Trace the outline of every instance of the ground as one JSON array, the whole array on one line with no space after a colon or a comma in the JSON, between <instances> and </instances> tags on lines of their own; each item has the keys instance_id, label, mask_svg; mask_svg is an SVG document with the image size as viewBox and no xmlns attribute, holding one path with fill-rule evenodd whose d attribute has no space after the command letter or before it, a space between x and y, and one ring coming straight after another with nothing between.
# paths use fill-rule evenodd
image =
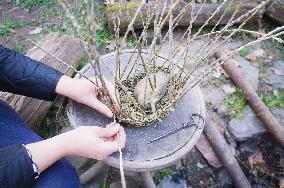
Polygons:
<instances>
[{"instance_id":1,"label":"ground","mask_svg":"<svg viewBox=\"0 0 284 188\"><path fill-rule=\"evenodd\" d=\"M206 100L207 110L212 112L215 120L223 129L227 140L235 153L237 160L254 187L279 187L281 178L283 177L284 155L283 149L274 141L270 134L262 131L256 119L246 103L243 92L235 87L221 68L216 73L210 81L204 81L201 85ZM240 52L237 58L240 65L240 69L248 71L244 74L246 74L265 103L283 125L284 117L284 46L279 45L272 41L268 41L251 48L246 48ZM69 28L69 21L64 15L62 10L53 0L31 1L19 1L21 4L16 4L17 1L0 1L0 23L8 27L16 30L21 35L32 38L38 41L46 34L54 31L63 33L69 35L73 33ZM202 155L196 147L183 159L183 162L162 170L155 173L154 178L156 184L162 183L166 188L168 184L166 177L174 177L180 181L180 187L184 186L185 181L188 187L233 187L231 180L223 168L213 168ZM4 46L22 53L26 53L33 45L20 36L4 30L0 30L0 45ZM117 172L113 170L111 173L103 173L97 181L89 186L108 187L110 178L113 182L109 187L115 187L119 181L119 177ZM56 110L56 105L50 112L43 126L42 136L49 137L59 132L47 128L53 121ZM101 51L105 53L111 48L111 43L106 44L111 37L110 32L106 30L101 31L98 40L101 45ZM235 130L239 131L239 125L244 122L252 125L250 131L244 130L247 135L238 135L234 134ZM253 39L249 35L240 35L234 38L233 42L237 43ZM263 21L266 29L273 28L277 26L270 20L266 18ZM141 181L137 184L130 174L128 181L138 187L143 187ZM249 28L257 28L257 24L253 24L246 26ZM79 173L87 166L86 165L79 169ZM135 46L131 40L129 46Z\"/></svg>"}]
</instances>

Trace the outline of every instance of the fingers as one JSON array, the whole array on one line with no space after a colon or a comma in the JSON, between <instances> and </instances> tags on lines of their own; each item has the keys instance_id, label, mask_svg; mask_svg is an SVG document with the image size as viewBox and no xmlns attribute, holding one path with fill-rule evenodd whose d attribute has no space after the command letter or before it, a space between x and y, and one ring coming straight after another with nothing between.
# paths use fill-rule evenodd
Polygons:
<instances>
[{"instance_id":1,"label":"fingers","mask_svg":"<svg viewBox=\"0 0 284 188\"><path fill-rule=\"evenodd\" d=\"M120 130L120 126L119 124L111 123L107 128L103 128L97 127L96 135L103 138L107 138L116 136L116 135Z\"/></svg>"},{"instance_id":2,"label":"fingers","mask_svg":"<svg viewBox=\"0 0 284 188\"><path fill-rule=\"evenodd\" d=\"M105 114L107 117L112 118L113 116L113 114L111 110L104 104L100 101L96 99L95 98L91 104L91 107L95 109L101 113Z\"/></svg>"},{"instance_id":3,"label":"fingers","mask_svg":"<svg viewBox=\"0 0 284 188\"><path fill-rule=\"evenodd\" d=\"M106 86L109 93L111 99L114 103L114 107L117 112L121 111L120 110L119 103L119 98L120 97L116 96L115 92L115 88L113 84L110 83L107 79L103 77L105 85ZM92 79L96 79L98 83L98 87L101 87L102 85L101 81L98 76L95 78L93 77Z\"/></svg>"},{"instance_id":4,"label":"fingers","mask_svg":"<svg viewBox=\"0 0 284 188\"><path fill-rule=\"evenodd\" d=\"M119 98L120 97L116 96L115 92L115 88L113 84L111 84L108 80L104 79L107 89L108 87L109 94L114 103L115 110L118 112L120 111L119 102Z\"/></svg>"},{"instance_id":5,"label":"fingers","mask_svg":"<svg viewBox=\"0 0 284 188\"><path fill-rule=\"evenodd\" d=\"M119 134L119 140L118 140L121 147L122 148L126 147L125 146L126 140L126 134L123 127L121 126L120 125Z\"/></svg>"}]
</instances>

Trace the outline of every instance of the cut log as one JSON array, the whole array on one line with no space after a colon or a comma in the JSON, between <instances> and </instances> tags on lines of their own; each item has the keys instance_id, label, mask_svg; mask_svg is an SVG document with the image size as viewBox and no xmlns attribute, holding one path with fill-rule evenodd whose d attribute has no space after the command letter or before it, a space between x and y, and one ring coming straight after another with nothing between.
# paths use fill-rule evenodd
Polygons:
<instances>
[{"instance_id":1,"label":"cut log","mask_svg":"<svg viewBox=\"0 0 284 188\"><path fill-rule=\"evenodd\" d=\"M226 141L222 134L218 131L218 125L213 122L210 117L207 117L206 122L206 124L204 128L204 132L207 138L210 143L223 166L226 170L232 179L236 188L250 188L253 186L251 186L249 181L246 177L238 163L236 159L232 153L229 146Z\"/></svg>"},{"instance_id":2,"label":"cut log","mask_svg":"<svg viewBox=\"0 0 284 188\"><path fill-rule=\"evenodd\" d=\"M266 9L265 14L267 15L277 22L282 25L284 25L284 0L274 0L268 8Z\"/></svg>"},{"instance_id":3,"label":"cut log","mask_svg":"<svg viewBox=\"0 0 284 188\"><path fill-rule=\"evenodd\" d=\"M279 144L284 148L284 130L277 119L276 119L258 95L252 86L248 81L244 79L243 75L238 71L233 61L229 59L226 63L222 64L222 68L226 71L230 78L235 84L237 86L243 90L247 101L248 103L252 108L255 113L261 121L262 122L264 127L271 133ZM220 51L215 54L216 58L226 58L226 56L224 52Z\"/></svg>"},{"instance_id":4,"label":"cut log","mask_svg":"<svg viewBox=\"0 0 284 188\"><path fill-rule=\"evenodd\" d=\"M215 26L216 24L223 25L227 24L236 10L235 20L249 11L256 7L262 0L235 0L230 6L227 10L224 16L219 23L218 22L224 12L229 5L229 3L225 3L215 16L212 17L208 23L209 26ZM193 23L193 26L202 26L212 15L218 8L221 4L214 3L210 4L208 3L203 6L200 4L195 4L194 8L189 8L188 10L180 20L178 26L189 26L191 21L191 13L193 10L193 15L198 15L196 19ZM121 8L120 25L120 31L126 31L131 20L134 16L136 11L141 4L140 2L130 2L122 4ZM115 14L119 14L119 7L118 3L114 3L111 9L110 6L106 6L105 11L110 29L113 31L113 19L112 10ZM148 5L144 5L141 10L141 15L138 16L133 26L134 29L142 29L143 25L142 18L144 19L144 23L147 18ZM181 1L181 3L175 8L173 12L174 18L185 8L188 3ZM161 13L164 6L164 3L168 0L161 0L156 11ZM257 18L262 16L264 12L264 9L258 12L255 16L250 19L250 21L254 21ZM170 7L168 6L165 11L164 17L169 12ZM150 27L153 27L153 24L155 16L151 21ZM236 23L242 23L246 17L238 22ZM166 25L169 23L167 21ZM129 12L129 15L126 13Z\"/></svg>"},{"instance_id":5,"label":"cut log","mask_svg":"<svg viewBox=\"0 0 284 188\"><path fill-rule=\"evenodd\" d=\"M52 103L50 102L40 100L27 97L4 92L0 92L0 99L2 99L9 103L12 108L15 109L31 128L36 131L40 129L40 125ZM73 38L68 36L64 36L57 33L50 33L45 37L40 45L43 49L53 54L69 64L70 65L75 65L78 60L83 57L83 50L78 39ZM33 59L44 63L54 68L67 75L72 75L73 71L69 69L54 58L50 56L38 48L36 47L31 48L26 55Z\"/></svg>"}]
</instances>

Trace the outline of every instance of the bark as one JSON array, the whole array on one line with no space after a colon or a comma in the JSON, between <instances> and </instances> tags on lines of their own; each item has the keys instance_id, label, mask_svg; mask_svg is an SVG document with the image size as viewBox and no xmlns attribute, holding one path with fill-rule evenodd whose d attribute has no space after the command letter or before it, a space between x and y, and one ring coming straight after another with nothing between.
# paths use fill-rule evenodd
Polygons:
<instances>
[{"instance_id":1,"label":"bark","mask_svg":"<svg viewBox=\"0 0 284 188\"><path fill-rule=\"evenodd\" d=\"M218 130L218 126L212 122L213 121L209 118L206 119L206 124L204 128L204 132L217 155L223 166L226 170L232 179L234 183L234 185L238 188L251 188L250 182L248 181L237 161L231 152L230 148L227 143L223 136Z\"/></svg>"},{"instance_id":2,"label":"bark","mask_svg":"<svg viewBox=\"0 0 284 188\"><path fill-rule=\"evenodd\" d=\"M266 129L271 133L279 144L284 148L284 130L283 128L278 121L269 110L255 91L253 87L248 81L244 79L242 75L237 69L234 64L234 63L229 60L230 61L228 61L222 65L223 68L230 77L235 84L237 86L243 90L247 101L252 108L255 113L261 121ZM224 57L224 53L218 52L216 54L217 58Z\"/></svg>"},{"instance_id":3,"label":"bark","mask_svg":"<svg viewBox=\"0 0 284 188\"><path fill-rule=\"evenodd\" d=\"M27 123L32 129L36 131L40 129L40 125L52 103L50 102L40 100L27 97L4 92L0 92L0 99L2 99L9 103L12 108L16 110L19 114ZM60 58L66 62L70 65L75 65L78 60L83 57L83 50L80 45L79 40L71 38L72 37L63 36L57 33L50 33L45 37L40 45L42 48ZM44 63L70 76L74 72L63 65L55 59L51 57L37 47L31 48L26 55L34 59Z\"/></svg>"},{"instance_id":4,"label":"bark","mask_svg":"<svg viewBox=\"0 0 284 188\"><path fill-rule=\"evenodd\" d=\"M284 0L274 0L272 4L266 9L265 14L267 15L277 22L282 25L284 25Z\"/></svg>"},{"instance_id":5,"label":"bark","mask_svg":"<svg viewBox=\"0 0 284 188\"><path fill-rule=\"evenodd\" d=\"M202 5L197 3L194 8L190 8L181 19L178 25L183 26L189 26L191 21L190 17L192 10L194 13L194 15L198 15L195 21L193 22L193 26L202 26L206 20L210 18L212 14L216 11L220 4L205 4L199 13L198 12ZM219 23L219 25L223 25L227 24L236 9L237 11L235 19L241 16L257 6L262 0L235 0L232 4L228 9L225 15ZM130 2L122 5L121 10L122 15L120 17L120 30L123 31L127 30L127 28L137 9L140 5L140 3L134 2ZM108 5L105 10L111 31L113 31L113 18L112 20L113 15L111 10L117 15L119 11L119 7L118 3L114 3L112 9ZM147 5L144 5L141 10L141 15L138 16L133 26L134 29L142 29L143 25L142 18L146 21L148 8ZM215 26L218 22L225 10L230 4L226 3L208 23L209 26ZM187 3L183 1L174 9L173 14L174 18L180 13L187 4ZM160 0L159 3L157 12L162 12L163 7L166 0ZM260 10L255 16L250 19L250 21L254 21L257 18L263 15L264 10ZM168 6L165 11L164 17L169 12L170 7ZM151 21L150 27L153 27L153 24L155 16ZM243 19L237 23L241 23L245 20ZM129 11L129 17L127 12Z\"/></svg>"}]
</instances>

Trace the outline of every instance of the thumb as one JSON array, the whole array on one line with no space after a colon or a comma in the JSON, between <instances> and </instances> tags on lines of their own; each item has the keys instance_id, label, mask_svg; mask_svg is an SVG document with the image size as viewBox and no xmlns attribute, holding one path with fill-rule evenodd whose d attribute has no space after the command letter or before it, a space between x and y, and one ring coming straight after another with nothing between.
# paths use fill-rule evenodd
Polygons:
<instances>
[{"instance_id":1,"label":"thumb","mask_svg":"<svg viewBox=\"0 0 284 188\"><path fill-rule=\"evenodd\" d=\"M117 124L116 125L105 128L100 128L97 133L97 136L102 137L112 137L116 135L119 131L120 130L120 126Z\"/></svg>"}]
</instances>

